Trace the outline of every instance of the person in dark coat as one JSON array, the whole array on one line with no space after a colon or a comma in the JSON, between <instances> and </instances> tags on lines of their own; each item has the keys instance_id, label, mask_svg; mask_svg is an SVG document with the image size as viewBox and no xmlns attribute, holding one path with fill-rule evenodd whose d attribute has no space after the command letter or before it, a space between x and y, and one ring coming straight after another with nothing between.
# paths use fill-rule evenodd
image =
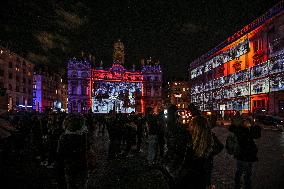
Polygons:
<instances>
[{"instance_id":1,"label":"person in dark coat","mask_svg":"<svg viewBox=\"0 0 284 189\"><path fill-rule=\"evenodd\" d=\"M67 127L65 132L60 137L58 145L58 161L64 164L65 172L65 176L67 185L67 189L75 189L86 188L87 172L87 153L89 149L87 138L87 128L83 125L82 121L82 117L78 116L71 116L68 120L66 125Z\"/></svg>"},{"instance_id":2,"label":"person in dark coat","mask_svg":"<svg viewBox=\"0 0 284 189\"><path fill-rule=\"evenodd\" d=\"M164 119L164 115L163 111L160 111L157 117L158 126L157 133L158 144L159 152L160 157L163 157L165 152L165 134L166 124Z\"/></svg>"},{"instance_id":3,"label":"person in dark coat","mask_svg":"<svg viewBox=\"0 0 284 189\"><path fill-rule=\"evenodd\" d=\"M125 137L126 141L126 148L124 154L125 156L129 156L129 154L133 145L135 145L136 135L137 129L136 120L136 116L134 115L130 115L127 120L127 121L125 125L126 135L125 133L126 139Z\"/></svg>"},{"instance_id":4,"label":"person in dark coat","mask_svg":"<svg viewBox=\"0 0 284 189\"><path fill-rule=\"evenodd\" d=\"M258 137L254 132L260 128L259 126L253 125L252 124L251 120L243 120L236 123L242 123L240 124L233 124L229 127L229 131L233 132L237 138L238 144L238 151L234 156L236 160L236 165L237 167L235 175L235 187L236 189L240 189L241 187L241 178L243 174L244 176L244 184L246 189L250 189L252 188L251 183L251 179L253 162L259 161L257 155L258 149L254 141L254 139Z\"/></svg>"},{"instance_id":5,"label":"person in dark coat","mask_svg":"<svg viewBox=\"0 0 284 189\"><path fill-rule=\"evenodd\" d=\"M110 114L107 119L107 128L109 136L109 141L110 139L108 150L108 159L110 160L118 157L121 152L121 150L120 145L121 147L122 133L123 121L121 116L114 111L112 110L110 113Z\"/></svg>"},{"instance_id":6,"label":"person in dark coat","mask_svg":"<svg viewBox=\"0 0 284 189\"><path fill-rule=\"evenodd\" d=\"M165 135L167 147L167 151L164 156L163 161L163 169L164 169L166 174L165 174L168 179L170 187L172 188L176 188L174 182L175 178L179 177L179 172L181 164L182 160L183 161L186 150L187 144L189 140L188 133L186 129L182 123L180 123L177 113L178 108L174 105L170 105L168 109L168 112L166 122L166 130Z\"/></svg>"},{"instance_id":7,"label":"person in dark coat","mask_svg":"<svg viewBox=\"0 0 284 189\"><path fill-rule=\"evenodd\" d=\"M154 114L153 109L152 107L148 107L146 111L146 116L145 118L147 127L149 144L148 147L148 153L147 157L148 163L151 167L153 165L156 163L157 153L158 141L157 137L158 131L158 123L157 118Z\"/></svg>"},{"instance_id":8,"label":"person in dark coat","mask_svg":"<svg viewBox=\"0 0 284 189\"><path fill-rule=\"evenodd\" d=\"M136 121L137 128L136 135L137 139L136 148L137 152L142 152L141 148L143 136L145 120L142 116L143 115L138 115Z\"/></svg>"}]
</instances>

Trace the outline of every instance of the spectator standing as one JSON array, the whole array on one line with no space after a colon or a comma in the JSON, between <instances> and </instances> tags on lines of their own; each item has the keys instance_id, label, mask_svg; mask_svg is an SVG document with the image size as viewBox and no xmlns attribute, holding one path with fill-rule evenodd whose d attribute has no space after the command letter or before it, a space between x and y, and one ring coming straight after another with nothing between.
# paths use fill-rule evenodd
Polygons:
<instances>
[{"instance_id":1,"label":"spectator standing","mask_svg":"<svg viewBox=\"0 0 284 189\"><path fill-rule=\"evenodd\" d=\"M58 155L61 160L64 164L65 172L65 176L67 185L67 189L81 189L86 188L87 172L87 154L89 146L87 139L87 128L83 125L82 120L83 120L81 116L73 116L67 121L67 128L65 132L60 137L58 148Z\"/></svg>"},{"instance_id":2,"label":"spectator standing","mask_svg":"<svg viewBox=\"0 0 284 189\"><path fill-rule=\"evenodd\" d=\"M167 150L167 151L163 159L163 163L168 175L171 175L171 177L177 177L180 167L180 165L184 158L184 155L186 151L186 147L189 139L188 138L188 133L185 128L181 123L177 114L177 112L178 108L174 105L170 105L168 109L167 119L166 124L167 124L166 131L165 136L166 134ZM170 178L171 182L173 178Z\"/></svg>"},{"instance_id":3,"label":"spectator standing","mask_svg":"<svg viewBox=\"0 0 284 189\"><path fill-rule=\"evenodd\" d=\"M210 124L206 118L202 116L196 116L192 120L191 125L192 126L188 128L190 140L187 146L185 155L175 187L178 188L188 188L188 186L192 186L192 188L200 189L204 189L210 187L211 183L210 184L211 178L211 174L213 163L213 157L217 154L223 149L223 145L220 142L211 131Z\"/></svg>"},{"instance_id":4,"label":"spectator standing","mask_svg":"<svg viewBox=\"0 0 284 189\"><path fill-rule=\"evenodd\" d=\"M128 156L132 156L130 155L129 154L133 145L135 145L136 134L137 130L136 122L135 118L136 119L135 115L130 115L127 120L128 120L125 125L126 135L125 134L126 138L126 146L125 153L124 155L128 157Z\"/></svg>"},{"instance_id":5,"label":"spectator standing","mask_svg":"<svg viewBox=\"0 0 284 189\"><path fill-rule=\"evenodd\" d=\"M234 155L235 160L236 158L236 166L237 168L235 174L235 189L240 189L241 187L241 178L243 174L244 176L244 181L245 189L250 189L252 188L251 179L253 163L257 161L258 161L257 155L258 149L254 141L254 139L258 138L261 136L260 131L260 127L256 125L253 125L251 119L242 120L240 115L237 115L229 128L229 132L230 130L236 136L238 144L238 150ZM235 123L240 123L238 124Z\"/></svg>"},{"instance_id":6,"label":"spectator standing","mask_svg":"<svg viewBox=\"0 0 284 189\"><path fill-rule=\"evenodd\" d=\"M148 107L146 111L146 124L148 132L148 139L149 143L148 150L148 154L147 158L149 166L150 165L154 165L156 158L157 154L158 140L157 136L158 130L158 125L157 118L154 114L153 109L154 108Z\"/></svg>"},{"instance_id":7,"label":"spectator standing","mask_svg":"<svg viewBox=\"0 0 284 189\"><path fill-rule=\"evenodd\" d=\"M137 135L137 144L136 142L137 149L136 147L137 152L142 152L141 148L143 136L145 127L144 126L145 123L144 122L145 119L141 116L143 115L138 115L136 120L137 130L136 137Z\"/></svg>"},{"instance_id":8,"label":"spectator standing","mask_svg":"<svg viewBox=\"0 0 284 189\"><path fill-rule=\"evenodd\" d=\"M165 134L166 124L164 119L164 115L163 111L160 111L157 117L157 127L158 125L157 133L157 137L159 152L160 157L164 157L165 149L165 143L166 145L165 138Z\"/></svg>"}]
</instances>

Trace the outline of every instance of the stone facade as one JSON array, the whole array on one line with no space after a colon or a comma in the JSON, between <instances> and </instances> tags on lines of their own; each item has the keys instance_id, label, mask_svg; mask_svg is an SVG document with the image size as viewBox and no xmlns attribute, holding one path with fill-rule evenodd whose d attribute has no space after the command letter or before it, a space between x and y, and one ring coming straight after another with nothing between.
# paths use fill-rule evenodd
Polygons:
<instances>
[{"instance_id":1,"label":"stone facade","mask_svg":"<svg viewBox=\"0 0 284 189\"><path fill-rule=\"evenodd\" d=\"M33 109L36 111L42 112L48 109L50 109L67 110L67 85L63 83L62 79L60 75L55 73L51 73L39 71L34 73L33 80Z\"/></svg>"},{"instance_id":2,"label":"stone facade","mask_svg":"<svg viewBox=\"0 0 284 189\"><path fill-rule=\"evenodd\" d=\"M5 101L8 100L4 104L8 105L8 110L17 109L32 109L32 101L33 97L32 95L32 91L33 71L34 65L20 56L12 52L7 49L0 47L0 88L6 89L6 95Z\"/></svg>"}]
</instances>

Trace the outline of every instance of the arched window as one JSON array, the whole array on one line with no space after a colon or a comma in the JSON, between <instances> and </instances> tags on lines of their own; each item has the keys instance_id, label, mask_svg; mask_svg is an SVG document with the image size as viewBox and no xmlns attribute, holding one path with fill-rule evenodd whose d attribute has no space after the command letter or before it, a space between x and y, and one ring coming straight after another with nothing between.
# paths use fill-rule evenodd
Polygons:
<instances>
[{"instance_id":1,"label":"arched window","mask_svg":"<svg viewBox=\"0 0 284 189\"><path fill-rule=\"evenodd\" d=\"M86 72L82 72L81 75L81 77L86 78L88 77L88 73Z\"/></svg>"}]
</instances>

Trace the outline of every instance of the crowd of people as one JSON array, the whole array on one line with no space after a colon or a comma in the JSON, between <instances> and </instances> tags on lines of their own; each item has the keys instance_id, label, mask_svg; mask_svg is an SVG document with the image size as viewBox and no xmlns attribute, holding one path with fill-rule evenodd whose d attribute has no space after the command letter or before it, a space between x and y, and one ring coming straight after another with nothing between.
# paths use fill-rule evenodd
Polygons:
<instances>
[{"instance_id":1,"label":"crowd of people","mask_svg":"<svg viewBox=\"0 0 284 189\"><path fill-rule=\"evenodd\" d=\"M237 162L237 168L235 176L235 189L241 188L240 178L244 174L244 185L247 189L251 188L251 178L253 162L257 161L257 148L253 140L261 136L260 130L250 117L243 117L237 113L232 119L232 123L228 130L232 132L225 145L221 143L212 131L213 123L202 114L194 104L190 104L188 108L192 116L189 124L184 124L177 113L177 107L173 105L168 108L168 114L166 119L162 111L155 113L152 108L146 108L146 115L132 113L128 114L122 114L112 111L108 114L95 114L91 112L84 114L73 114L46 112L41 114L35 113L16 114L4 112L0 114L1 125L6 125L6 129L12 134L1 135L0 141L1 155L1 166L8 160L8 154L16 152L19 158L26 145L31 145L34 157L43 167L56 169L57 188L86 188L88 175L88 170L94 168L92 161L91 148L95 136L106 136L109 140L107 160L111 161L118 159L131 157L136 153L140 153L147 148L147 156L145 160L150 169L159 169L166 176L170 188L187 188L191 186L195 188L215 188L211 181L211 174L213 167L213 158L222 151L225 146L229 153L233 155Z\"/></svg>"}]
</instances>

